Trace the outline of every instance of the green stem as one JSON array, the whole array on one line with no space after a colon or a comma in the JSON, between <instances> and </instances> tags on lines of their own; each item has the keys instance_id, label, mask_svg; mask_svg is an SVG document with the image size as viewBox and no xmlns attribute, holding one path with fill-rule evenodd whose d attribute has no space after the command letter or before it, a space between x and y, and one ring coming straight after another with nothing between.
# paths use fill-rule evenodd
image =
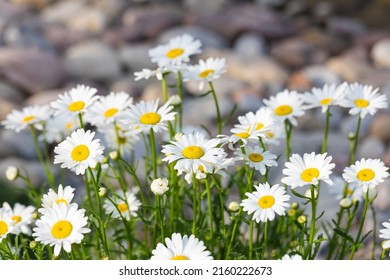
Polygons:
<instances>
[{"instance_id":1,"label":"green stem","mask_svg":"<svg viewBox=\"0 0 390 280\"><path fill-rule=\"evenodd\" d=\"M329 130L329 125L330 115L330 108L329 106L326 112L326 119L324 135L322 146L321 153L324 154L327 148L327 142Z\"/></svg>"},{"instance_id":2,"label":"green stem","mask_svg":"<svg viewBox=\"0 0 390 280\"><path fill-rule=\"evenodd\" d=\"M310 188L311 190L311 220L309 237L307 250L306 253L306 259L309 259L313 257L315 257L311 255L312 253L312 247L314 239L315 233L316 213L316 203L317 197L315 197L315 186L313 185L312 184Z\"/></svg>"},{"instance_id":3,"label":"green stem","mask_svg":"<svg viewBox=\"0 0 390 280\"><path fill-rule=\"evenodd\" d=\"M151 128L150 131L150 143L152 155L152 163L153 175L153 179L157 179L157 158L156 147L154 133L153 128Z\"/></svg>"},{"instance_id":4,"label":"green stem","mask_svg":"<svg viewBox=\"0 0 390 280\"><path fill-rule=\"evenodd\" d=\"M290 157L291 153L291 139L293 128L293 127L290 122L286 119L284 124L285 124L286 142L286 160L288 161Z\"/></svg>"},{"instance_id":5,"label":"green stem","mask_svg":"<svg viewBox=\"0 0 390 280\"><path fill-rule=\"evenodd\" d=\"M161 204L161 197L158 195L156 195L156 204L158 215L157 215L159 220L161 233L161 241L163 244L165 239L164 228L165 228L164 223L164 219L163 210Z\"/></svg>"},{"instance_id":6,"label":"green stem","mask_svg":"<svg viewBox=\"0 0 390 280\"><path fill-rule=\"evenodd\" d=\"M253 231L254 227L253 216L250 221L249 227L250 225L249 232L249 260L252 260L253 258Z\"/></svg>"},{"instance_id":7,"label":"green stem","mask_svg":"<svg viewBox=\"0 0 390 280\"><path fill-rule=\"evenodd\" d=\"M216 93L212 82L210 80L209 84L216 108L217 118L218 134L221 134L222 132L222 121L221 117L220 110Z\"/></svg>"},{"instance_id":8,"label":"green stem","mask_svg":"<svg viewBox=\"0 0 390 280\"><path fill-rule=\"evenodd\" d=\"M262 254L261 259L264 259L265 255L266 255L268 242L268 220L267 220L264 225L264 239L263 243L264 242Z\"/></svg>"},{"instance_id":9,"label":"green stem","mask_svg":"<svg viewBox=\"0 0 390 280\"><path fill-rule=\"evenodd\" d=\"M198 182L196 178L195 173L192 173L192 177L193 193L193 216L192 231L192 235L193 233L196 237L196 230L197 226L196 226L198 207L198 202L197 204L198 198L197 194L198 190Z\"/></svg>"},{"instance_id":10,"label":"green stem","mask_svg":"<svg viewBox=\"0 0 390 280\"><path fill-rule=\"evenodd\" d=\"M209 221L209 229L211 244L211 252L214 253L214 240L213 225L214 227L213 218L213 206L211 196L211 190L210 185L208 181L208 179L207 177L205 181L207 192L208 207Z\"/></svg>"},{"instance_id":11,"label":"green stem","mask_svg":"<svg viewBox=\"0 0 390 280\"><path fill-rule=\"evenodd\" d=\"M235 216L233 227L230 239L226 252L225 259L228 260L229 260L230 253L235 237L239 223L238 222L239 219L236 217L241 215L241 209L240 209L237 215L238 216Z\"/></svg>"},{"instance_id":12,"label":"green stem","mask_svg":"<svg viewBox=\"0 0 390 280\"><path fill-rule=\"evenodd\" d=\"M179 115L178 114L179 126L179 130L181 133L183 126L183 109L182 105L184 100L183 97L183 88L182 79L182 75L180 71L178 71L177 74L177 88L178 94L180 98L182 101L178 107Z\"/></svg>"},{"instance_id":13,"label":"green stem","mask_svg":"<svg viewBox=\"0 0 390 280\"><path fill-rule=\"evenodd\" d=\"M168 95L167 88L166 77L165 79L166 74L162 74L161 85L162 83L163 99L165 104L168 100Z\"/></svg>"},{"instance_id":14,"label":"green stem","mask_svg":"<svg viewBox=\"0 0 390 280\"><path fill-rule=\"evenodd\" d=\"M359 135L361 124L361 116L359 113L357 127L356 129L354 142L350 159L350 164L353 164L355 161L356 154L357 150Z\"/></svg>"},{"instance_id":15,"label":"green stem","mask_svg":"<svg viewBox=\"0 0 390 280\"><path fill-rule=\"evenodd\" d=\"M78 115L79 123L81 128L84 129L85 127L82 116L82 113L79 113Z\"/></svg>"}]
</instances>

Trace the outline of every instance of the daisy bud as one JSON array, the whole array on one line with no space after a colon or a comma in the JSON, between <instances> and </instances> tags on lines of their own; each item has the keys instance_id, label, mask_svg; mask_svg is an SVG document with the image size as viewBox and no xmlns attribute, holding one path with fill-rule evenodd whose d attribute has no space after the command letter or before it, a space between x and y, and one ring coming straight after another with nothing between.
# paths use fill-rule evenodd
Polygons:
<instances>
[{"instance_id":1,"label":"daisy bud","mask_svg":"<svg viewBox=\"0 0 390 280\"><path fill-rule=\"evenodd\" d=\"M278 249L275 249L271 251L271 257L274 258L280 254L278 253L280 253Z\"/></svg>"},{"instance_id":2,"label":"daisy bud","mask_svg":"<svg viewBox=\"0 0 390 280\"><path fill-rule=\"evenodd\" d=\"M292 210L293 209L297 209L299 206L297 202L293 202L291 205Z\"/></svg>"},{"instance_id":3,"label":"daisy bud","mask_svg":"<svg viewBox=\"0 0 390 280\"><path fill-rule=\"evenodd\" d=\"M32 218L35 220L39 218L39 213L36 211L32 213Z\"/></svg>"},{"instance_id":4,"label":"daisy bud","mask_svg":"<svg viewBox=\"0 0 390 280\"><path fill-rule=\"evenodd\" d=\"M180 105L182 102L182 101L179 95L174 95L170 97L168 101L171 105L176 106Z\"/></svg>"},{"instance_id":5,"label":"daisy bud","mask_svg":"<svg viewBox=\"0 0 390 280\"><path fill-rule=\"evenodd\" d=\"M390 248L390 247L385 247L385 246L387 242L386 240L385 240L381 242L381 246L383 250L389 250Z\"/></svg>"},{"instance_id":6,"label":"daisy bud","mask_svg":"<svg viewBox=\"0 0 390 280\"><path fill-rule=\"evenodd\" d=\"M101 164L107 164L108 162L108 157L104 157L101 161Z\"/></svg>"},{"instance_id":7,"label":"daisy bud","mask_svg":"<svg viewBox=\"0 0 390 280\"><path fill-rule=\"evenodd\" d=\"M348 140L350 141L354 141L355 139L355 133L351 132L348 134Z\"/></svg>"},{"instance_id":8,"label":"daisy bud","mask_svg":"<svg viewBox=\"0 0 390 280\"><path fill-rule=\"evenodd\" d=\"M179 132L177 133L176 133L174 137L175 141L179 141L180 139L183 135L183 133Z\"/></svg>"},{"instance_id":9,"label":"daisy bud","mask_svg":"<svg viewBox=\"0 0 390 280\"><path fill-rule=\"evenodd\" d=\"M29 246L31 249L35 249L37 247L38 243L39 242L34 241L30 241Z\"/></svg>"},{"instance_id":10,"label":"daisy bud","mask_svg":"<svg viewBox=\"0 0 390 280\"><path fill-rule=\"evenodd\" d=\"M350 208L353 204L353 202L351 198L344 198L342 199L341 199L339 204L340 206L341 207L345 209L346 209Z\"/></svg>"},{"instance_id":11,"label":"daisy bud","mask_svg":"<svg viewBox=\"0 0 390 280\"><path fill-rule=\"evenodd\" d=\"M103 260L109 260L109 257L108 256L104 256L100 259Z\"/></svg>"},{"instance_id":12,"label":"daisy bud","mask_svg":"<svg viewBox=\"0 0 390 280\"><path fill-rule=\"evenodd\" d=\"M163 195L169 190L168 184L168 180L165 178L159 178L154 180L153 179L151 186L151 191L156 195L162 196Z\"/></svg>"},{"instance_id":13,"label":"daisy bud","mask_svg":"<svg viewBox=\"0 0 390 280\"><path fill-rule=\"evenodd\" d=\"M112 151L109 153L109 157L113 160L115 161L116 160L119 158L119 154L118 151Z\"/></svg>"},{"instance_id":14,"label":"daisy bud","mask_svg":"<svg viewBox=\"0 0 390 280\"><path fill-rule=\"evenodd\" d=\"M106 197L106 196L108 192L107 188L102 187L100 188L99 189L99 193L98 191L99 197L103 198Z\"/></svg>"},{"instance_id":15,"label":"daisy bud","mask_svg":"<svg viewBox=\"0 0 390 280\"><path fill-rule=\"evenodd\" d=\"M292 208L287 211L288 216L294 216L296 214L296 210Z\"/></svg>"},{"instance_id":16,"label":"daisy bud","mask_svg":"<svg viewBox=\"0 0 390 280\"><path fill-rule=\"evenodd\" d=\"M235 213L239 211L240 209L240 204L238 202L234 201L230 202L230 203L228 207L228 210L233 213Z\"/></svg>"},{"instance_id":17,"label":"daisy bud","mask_svg":"<svg viewBox=\"0 0 390 280\"><path fill-rule=\"evenodd\" d=\"M304 215L302 215L297 218L298 223L303 224L307 222L307 217Z\"/></svg>"},{"instance_id":18,"label":"daisy bud","mask_svg":"<svg viewBox=\"0 0 390 280\"><path fill-rule=\"evenodd\" d=\"M306 190L305 195L305 196L309 201L311 198L311 189L307 189L309 190ZM314 199L317 199L318 195L318 194L317 190L314 190Z\"/></svg>"},{"instance_id":19,"label":"daisy bud","mask_svg":"<svg viewBox=\"0 0 390 280\"><path fill-rule=\"evenodd\" d=\"M13 166L9 166L6 170L5 173L6 177L9 181L13 181L16 180L19 175L19 169L17 167Z\"/></svg>"},{"instance_id":20,"label":"daisy bud","mask_svg":"<svg viewBox=\"0 0 390 280\"><path fill-rule=\"evenodd\" d=\"M289 245L290 245L291 248L294 248L298 246L299 244L298 240L294 240L292 241L291 241Z\"/></svg>"}]
</instances>

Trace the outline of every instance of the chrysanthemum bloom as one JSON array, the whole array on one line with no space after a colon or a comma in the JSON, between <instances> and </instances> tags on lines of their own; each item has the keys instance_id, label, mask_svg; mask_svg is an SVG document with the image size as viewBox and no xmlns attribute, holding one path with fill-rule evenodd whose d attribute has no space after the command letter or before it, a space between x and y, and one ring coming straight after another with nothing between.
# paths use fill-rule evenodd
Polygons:
<instances>
[{"instance_id":1,"label":"chrysanthemum bloom","mask_svg":"<svg viewBox=\"0 0 390 280\"><path fill-rule=\"evenodd\" d=\"M77 115L85 112L87 108L91 106L95 101L99 99L99 96L95 95L97 93L97 89L87 86L83 85L79 85L75 88L72 88L69 92L65 92L64 95L59 95L59 98L55 101L51 103L52 109L53 107L55 111L55 115L65 114L72 115Z\"/></svg>"},{"instance_id":2,"label":"chrysanthemum bloom","mask_svg":"<svg viewBox=\"0 0 390 280\"><path fill-rule=\"evenodd\" d=\"M133 98L128 95L130 94L123 92L116 93L112 91L109 95L105 96L101 96L99 100L92 104L88 110L85 115L85 120L93 125L97 126L115 122L119 120L122 115L124 110L128 108L133 102Z\"/></svg>"},{"instance_id":3,"label":"chrysanthemum bloom","mask_svg":"<svg viewBox=\"0 0 390 280\"><path fill-rule=\"evenodd\" d=\"M271 221L275 219L275 213L281 216L285 215L286 209L291 205L287 202L290 200L290 196L286 194L285 188L276 184L271 187L268 183L263 184L259 184L258 186L254 185L256 191L244 194L249 198L243 200L240 205L242 206L244 211L248 213L249 215L253 213L253 218L257 223L262 222Z\"/></svg>"},{"instance_id":4,"label":"chrysanthemum bloom","mask_svg":"<svg viewBox=\"0 0 390 280\"><path fill-rule=\"evenodd\" d=\"M27 207L19 203L15 203L13 209L7 202L3 202L3 207L5 210L9 210L11 214L11 218L13 222L14 230L16 232L21 232L27 235L31 235L31 230L30 225L32 224L33 220L33 212L35 211L35 207L33 206L27 206Z\"/></svg>"},{"instance_id":5,"label":"chrysanthemum bloom","mask_svg":"<svg viewBox=\"0 0 390 280\"><path fill-rule=\"evenodd\" d=\"M382 247L385 249L389 249L390 247L390 219L389 222L384 222L381 224L385 227L382 229L380 229L380 233L382 233L378 236L381 238L386 239L382 244Z\"/></svg>"},{"instance_id":6,"label":"chrysanthemum bloom","mask_svg":"<svg viewBox=\"0 0 390 280\"><path fill-rule=\"evenodd\" d=\"M352 108L348 111L352 115L360 114L360 117L363 119L367 114L374 115L378 109L387 108L387 99L385 95L379 93L379 88L373 89L372 86L353 83L347 87L347 91L345 97L340 105L347 108Z\"/></svg>"},{"instance_id":7,"label":"chrysanthemum bloom","mask_svg":"<svg viewBox=\"0 0 390 280\"><path fill-rule=\"evenodd\" d=\"M245 162L248 166L257 170L263 175L267 172L267 167L277 166L278 165L276 161L277 156L268 151L264 151L261 147L257 146L253 147L249 145L245 147L245 153L241 150L237 150L235 155L238 155L240 159L245 161Z\"/></svg>"},{"instance_id":8,"label":"chrysanthemum bloom","mask_svg":"<svg viewBox=\"0 0 390 280\"><path fill-rule=\"evenodd\" d=\"M316 154L313 152L310 154L304 153L303 159L299 154L294 154L290 157L290 161L285 163L285 169L283 169L283 174L287 176L280 180L285 184L289 185L293 188L300 187L310 184L313 185L317 185L321 180L328 184L332 186L332 181L329 176L332 172L331 170L335 167L335 163L331 163L332 157L327 155L327 153L321 154Z\"/></svg>"},{"instance_id":9,"label":"chrysanthemum bloom","mask_svg":"<svg viewBox=\"0 0 390 280\"><path fill-rule=\"evenodd\" d=\"M205 82L210 82L214 80L219 78L222 74L226 72L226 60L223 58L212 58L212 57L205 60L200 60L198 64L187 67L183 74L183 81L199 81L199 90L203 90Z\"/></svg>"},{"instance_id":10,"label":"chrysanthemum bloom","mask_svg":"<svg viewBox=\"0 0 390 280\"><path fill-rule=\"evenodd\" d=\"M62 163L61 167L63 168L74 169L75 173L83 175L88 167L94 168L98 162L100 162L103 158L103 152L104 148L100 144L100 139L93 139L95 132L91 132L89 129L86 133L83 129L78 129L57 146L56 146L54 150L55 154L54 160L54 164Z\"/></svg>"},{"instance_id":11,"label":"chrysanthemum bloom","mask_svg":"<svg viewBox=\"0 0 390 280\"><path fill-rule=\"evenodd\" d=\"M5 238L6 238L8 234L16 234L17 232L16 230L15 232L14 222L12 219L12 214L10 210L7 210L3 208L0 208L0 242Z\"/></svg>"},{"instance_id":12,"label":"chrysanthemum bloom","mask_svg":"<svg viewBox=\"0 0 390 280\"><path fill-rule=\"evenodd\" d=\"M80 127L80 123L77 116L71 115L62 114L62 115L55 116L51 118L46 121L45 132L39 136L39 140L44 140L48 143L58 143L62 141L74 131Z\"/></svg>"},{"instance_id":13,"label":"chrysanthemum bloom","mask_svg":"<svg viewBox=\"0 0 390 280\"><path fill-rule=\"evenodd\" d=\"M168 183L168 179L164 178L160 178L153 180L151 184L151 190L155 195L159 195L160 196L164 194L169 190Z\"/></svg>"},{"instance_id":14,"label":"chrysanthemum bloom","mask_svg":"<svg viewBox=\"0 0 390 280\"><path fill-rule=\"evenodd\" d=\"M207 140L201 133L193 133L195 134L183 135L176 141L171 141L172 144L164 145L162 151L166 156L163 160L169 163L176 162L174 168L180 172L192 170L195 173L200 167L209 170L214 170L215 166L219 164L221 159L226 157L224 150L218 147L220 140L218 139L213 139Z\"/></svg>"},{"instance_id":15,"label":"chrysanthemum bloom","mask_svg":"<svg viewBox=\"0 0 390 280\"><path fill-rule=\"evenodd\" d=\"M122 198L119 193L111 198L112 201L106 199L106 200L103 206L105 210L106 214L111 214L113 218L118 219L122 217L129 221L133 217L137 217L137 212L142 203L139 200L136 196L139 190L138 188L134 188L133 190L126 192L126 197Z\"/></svg>"},{"instance_id":16,"label":"chrysanthemum bloom","mask_svg":"<svg viewBox=\"0 0 390 280\"><path fill-rule=\"evenodd\" d=\"M40 106L32 106L26 107L21 111L17 110L13 110L10 114L7 115L5 120L0 123L5 126L5 128L13 130L19 132L31 126L38 130L43 130L43 123L51 117L52 113L52 109L46 105Z\"/></svg>"},{"instance_id":17,"label":"chrysanthemum bloom","mask_svg":"<svg viewBox=\"0 0 390 280\"><path fill-rule=\"evenodd\" d=\"M170 112L173 110L173 106L169 102L165 103L162 107L158 108L159 100L146 102L142 100L137 104L131 105L129 109L125 110L124 114L121 120L121 122L125 127L129 126L129 129L133 129L140 130L148 134L152 128L154 132L158 132L163 130L167 130L168 126L168 121L173 121L175 117L176 112Z\"/></svg>"},{"instance_id":18,"label":"chrysanthemum bloom","mask_svg":"<svg viewBox=\"0 0 390 280\"><path fill-rule=\"evenodd\" d=\"M364 159L364 158L359 161L356 161L355 164L345 168L342 175L345 181L351 184L356 185L363 188L363 192L367 192L368 189L375 188L379 183L383 182L385 178L389 176L388 169L382 161L378 159Z\"/></svg>"},{"instance_id":19,"label":"chrysanthemum bloom","mask_svg":"<svg viewBox=\"0 0 390 280\"><path fill-rule=\"evenodd\" d=\"M330 106L339 105L343 99L347 91L346 89L347 85L344 83L340 85L331 84L331 85L326 84L321 88L312 88L311 92L306 92L303 97L304 102L307 103L306 108L312 108L321 107L323 113L327 111Z\"/></svg>"},{"instance_id":20,"label":"chrysanthemum bloom","mask_svg":"<svg viewBox=\"0 0 390 280\"><path fill-rule=\"evenodd\" d=\"M201 43L199 40L195 40L190 34L184 34L170 39L168 43L164 45L161 45L149 50L149 55L152 61L156 63L161 67L169 65L179 65L185 62L189 62L191 54L192 55L201 53Z\"/></svg>"},{"instance_id":21,"label":"chrysanthemum bloom","mask_svg":"<svg viewBox=\"0 0 390 280\"><path fill-rule=\"evenodd\" d=\"M298 123L295 117L299 117L304 115L304 108L303 103L302 94L299 94L295 91L284 90L284 91L277 93L276 96L271 96L270 99L265 99L264 102L269 108L271 108L277 120L284 122L285 120L289 120L292 125L296 126Z\"/></svg>"},{"instance_id":22,"label":"chrysanthemum bloom","mask_svg":"<svg viewBox=\"0 0 390 280\"><path fill-rule=\"evenodd\" d=\"M54 204L52 208L47 209L47 211L36 223L36 227L33 228L35 240L47 245L54 246L54 255L57 256L60 254L62 247L67 253L71 252L71 244L75 243L80 244L85 234L91 231L89 228L85 227L87 224L87 219L84 209L78 209L78 205L74 203L70 204L69 206L63 203L58 204Z\"/></svg>"},{"instance_id":23,"label":"chrysanthemum bloom","mask_svg":"<svg viewBox=\"0 0 390 280\"><path fill-rule=\"evenodd\" d=\"M186 235L183 236L179 233L173 233L171 238L165 238L165 242L166 246L161 243L158 243L156 248L152 251L152 255L151 260L212 260L213 258L210 253L204 245L203 241L201 241L193 235L189 237Z\"/></svg>"},{"instance_id":24,"label":"chrysanthemum bloom","mask_svg":"<svg viewBox=\"0 0 390 280\"><path fill-rule=\"evenodd\" d=\"M61 183L58 187L58 189L56 193L53 189L49 189L48 193L43 195L41 203L42 208L39 208L38 211L39 212L43 214L47 211L47 209L51 208L56 204L60 204L62 203L66 205L69 205L74 197L74 193L75 189L70 186L67 186L64 188Z\"/></svg>"}]
</instances>

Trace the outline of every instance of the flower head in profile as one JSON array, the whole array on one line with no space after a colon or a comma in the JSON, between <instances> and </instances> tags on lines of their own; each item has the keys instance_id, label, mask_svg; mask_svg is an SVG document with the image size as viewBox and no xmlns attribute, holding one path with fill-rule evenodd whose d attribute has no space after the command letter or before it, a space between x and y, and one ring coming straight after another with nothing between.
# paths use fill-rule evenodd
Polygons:
<instances>
[{"instance_id":1,"label":"flower head in profile","mask_svg":"<svg viewBox=\"0 0 390 280\"><path fill-rule=\"evenodd\" d=\"M14 231L17 232L21 232L27 235L31 235L31 230L30 225L32 224L33 220L33 212L36 210L34 206L26 206L19 203L15 203L13 207L12 207L6 202L3 203L3 208L10 211L12 222L13 220Z\"/></svg>"},{"instance_id":2,"label":"flower head in profile","mask_svg":"<svg viewBox=\"0 0 390 280\"><path fill-rule=\"evenodd\" d=\"M54 246L54 255L58 256L63 248L67 253L71 252L71 243L80 244L83 239L85 234L91 231L87 226L87 219L84 209L78 209L78 205L75 203L68 205L62 203L58 204L54 204L52 208L47 209L47 211L36 223L36 227L32 229L34 230L33 236L37 242L47 245Z\"/></svg>"},{"instance_id":3,"label":"flower head in profile","mask_svg":"<svg viewBox=\"0 0 390 280\"><path fill-rule=\"evenodd\" d=\"M55 147L54 152L56 154L54 158L54 164L61 164L61 168L66 168L74 170L76 174L84 174L87 168L94 168L98 162L100 162L103 158L103 153L104 147L100 145L100 139L93 139L95 132L92 132L89 130L85 132L84 129L79 129L75 131L62 142Z\"/></svg>"},{"instance_id":4,"label":"flower head in profile","mask_svg":"<svg viewBox=\"0 0 390 280\"><path fill-rule=\"evenodd\" d=\"M77 85L77 87L73 88L69 91L64 93L64 95L59 95L59 98L55 101L51 103L52 108L54 108L54 115L66 114L71 115L77 115L81 113L85 113L88 108L97 100L99 99L99 96L95 95L97 93L97 89L88 86L82 85Z\"/></svg>"},{"instance_id":5,"label":"flower head in profile","mask_svg":"<svg viewBox=\"0 0 390 280\"><path fill-rule=\"evenodd\" d=\"M128 95L130 94L123 92L116 93L112 92L106 96L102 96L94 103L90 107L85 116L85 120L93 125L97 126L101 125L114 123L120 119L125 109L126 109L133 103L133 98Z\"/></svg>"},{"instance_id":6,"label":"flower head in profile","mask_svg":"<svg viewBox=\"0 0 390 280\"><path fill-rule=\"evenodd\" d=\"M363 191L366 192L370 189L375 187L380 183L384 181L389 175L388 169L382 161L378 159L362 159L357 161L353 164L345 168L342 175L345 181L351 184L356 185L363 188Z\"/></svg>"},{"instance_id":7,"label":"flower head in profile","mask_svg":"<svg viewBox=\"0 0 390 280\"><path fill-rule=\"evenodd\" d=\"M247 165L252 168L253 168L258 171L263 175L267 172L267 168L269 167L276 166L278 165L276 161L277 156L268 151L263 150L261 147L257 146L253 146L253 147L249 145L245 147L245 153L241 150L237 150L235 155L238 155L239 159L244 160Z\"/></svg>"},{"instance_id":8,"label":"flower head in profile","mask_svg":"<svg viewBox=\"0 0 390 280\"><path fill-rule=\"evenodd\" d=\"M127 220L129 220L133 217L138 217L137 212L142 203L139 200L136 196L140 188L135 188L125 193L127 195L123 198L119 193L114 196L110 199L106 199L106 200L103 206L105 210L106 214L111 214L113 218L118 219L122 217Z\"/></svg>"},{"instance_id":9,"label":"flower head in profile","mask_svg":"<svg viewBox=\"0 0 390 280\"><path fill-rule=\"evenodd\" d=\"M44 140L48 143L58 143L62 141L74 131L80 127L80 123L76 115L71 115L63 114L61 115L54 116L46 121L45 131L46 132L38 136L40 140Z\"/></svg>"},{"instance_id":10,"label":"flower head in profile","mask_svg":"<svg viewBox=\"0 0 390 280\"><path fill-rule=\"evenodd\" d=\"M390 247L390 220L387 222L383 222L382 224L384 228L382 229L380 229L380 233L379 237L385 239L387 239L382 243L382 247L385 249L389 249Z\"/></svg>"},{"instance_id":11,"label":"flower head in profile","mask_svg":"<svg viewBox=\"0 0 390 280\"><path fill-rule=\"evenodd\" d=\"M53 189L49 189L48 193L43 195L41 203L42 208L39 208L38 211L39 212L43 214L50 208L57 204L63 204L67 205L71 204L72 200L74 197L74 193L75 189L70 186L63 187L62 184L59 184L57 192L56 193Z\"/></svg>"},{"instance_id":12,"label":"flower head in profile","mask_svg":"<svg viewBox=\"0 0 390 280\"><path fill-rule=\"evenodd\" d=\"M12 215L11 211L3 208L0 208L0 242L5 238L6 238L8 234L16 234L19 232L15 229L14 225L14 221L12 219Z\"/></svg>"},{"instance_id":13,"label":"flower head in profile","mask_svg":"<svg viewBox=\"0 0 390 280\"><path fill-rule=\"evenodd\" d=\"M220 140L216 139L206 139L205 136L199 133L195 133L193 134L183 135L176 141L171 141L171 143L163 146L162 153L166 153L166 157L162 159L169 163L176 162L174 168L179 171L180 175L183 172L196 172L199 168L203 168L207 170L214 170L220 163L221 159L225 158L225 154L224 150L218 147Z\"/></svg>"},{"instance_id":14,"label":"flower head in profile","mask_svg":"<svg viewBox=\"0 0 390 280\"><path fill-rule=\"evenodd\" d=\"M190 56L201 52L201 43L199 40L195 40L191 35L187 34L182 34L184 35L177 36L169 40L168 44L158 46L154 48L149 50L149 55L152 61L156 63L161 67L172 65L179 65L183 63L189 62Z\"/></svg>"},{"instance_id":15,"label":"flower head in profile","mask_svg":"<svg viewBox=\"0 0 390 280\"><path fill-rule=\"evenodd\" d=\"M154 70L153 70L145 68L140 71L136 72L134 72L134 76L135 76L134 80L137 81L144 79L147 80L150 78L155 76L158 80L162 80L163 73L165 72L164 68L163 68L160 67Z\"/></svg>"},{"instance_id":16,"label":"flower head in profile","mask_svg":"<svg viewBox=\"0 0 390 280\"><path fill-rule=\"evenodd\" d=\"M286 209L291 205L287 202L290 200L290 196L286 194L286 191L284 187L277 184L271 186L267 183L253 186L257 190L253 192L244 194L249 198L243 200L240 205L243 206L243 210L249 214L253 214L253 218L257 223L262 222L271 221L275 219L276 215L282 216L285 215Z\"/></svg>"},{"instance_id":17,"label":"flower head in profile","mask_svg":"<svg viewBox=\"0 0 390 280\"><path fill-rule=\"evenodd\" d=\"M374 115L378 109L387 108L387 99L385 95L378 93L379 89L377 88L374 89L371 85L363 85L358 83L354 83L349 85L346 89L347 91L345 97L340 105L347 108L350 108L349 113L352 115L360 114L360 117L363 119L367 114Z\"/></svg>"},{"instance_id":18,"label":"flower head in profile","mask_svg":"<svg viewBox=\"0 0 390 280\"><path fill-rule=\"evenodd\" d=\"M292 254L286 254L280 259L283 260L302 260L302 256L297 253L293 254L295 253L290 253Z\"/></svg>"},{"instance_id":19,"label":"flower head in profile","mask_svg":"<svg viewBox=\"0 0 390 280\"><path fill-rule=\"evenodd\" d=\"M203 241L201 241L193 235L189 237L186 235L183 236L179 233L173 233L171 238L165 238L165 245L161 243L158 243L156 248L152 251L152 255L151 260L212 260L213 258L210 253L204 245Z\"/></svg>"},{"instance_id":20,"label":"flower head in profile","mask_svg":"<svg viewBox=\"0 0 390 280\"><path fill-rule=\"evenodd\" d=\"M200 81L199 86L199 90L203 90L205 82L210 82L214 80L219 78L222 74L226 72L226 60L223 58L215 58L211 57L205 60L200 60L198 64L187 67L183 74L183 81Z\"/></svg>"},{"instance_id":21,"label":"flower head in profile","mask_svg":"<svg viewBox=\"0 0 390 280\"><path fill-rule=\"evenodd\" d=\"M292 125L296 126L298 123L295 117L299 117L304 115L304 108L303 103L302 94L299 94L295 91L284 90L284 91L277 93L276 96L271 96L270 99L265 99L264 102L269 108L271 108L277 120L282 121L289 120Z\"/></svg>"},{"instance_id":22,"label":"flower head in profile","mask_svg":"<svg viewBox=\"0 0 390 280\"><path fill-rule=\"evenodd\" d=\"M136 144L139 140L139 131L132 129L125 129L123 124L119 123L115 125L111 125L113 124L101 126L98 128L99 132L103 133L108 149L113 150L117 150L122 155L128 155L133 151Z\"/></svg>"},{"instance_id":23,"label":"flower head in profile","mask_svg":"<svg viewBox=\"0 0 390 280\"><path fill-rule=\"evenodd\" d=\"M44 126L43 123L49 119L52 115L52 109L47 105L40 106L30 106L26 107L21 111L17 110L13 110L10 114L7 115L5 120L0 123L5 126L6 129L10 129L19 132L26 129L31 126L38 130L42 130Z\"/></svg>"},{"instance_id":24,"label":"flower head in profile","mask_svg":"<svg viewBox=\"0 0 390 280\"><path fill-rule=\"evenodd\" d=\"M321 107L323 113L327 111L330 106L339 105L343 99L346 93L347 84L345 83L340 85L332 84L330 85L326 84L321 88L312 88L311 92L306 92L303 97L304 102L308 104L306 107L309 108Z\"/></svg>"},{"instance_id":25,"label":"flower head in profile","mask_svg":"<svg viewBox=\"0 0 390 280\"><path fill-rule=\"evenodd\" d=\"M312 185L317 185L321 180L328 184L332 186L332 181L329 176L330 176L335 165L334 163L331 163L332 157L327 155L327 153L321 154L316 154L313 152L309 154L305 153L302 158L299 154L294 154L290 157L289 162L285 162L285 169L283 169L283 174L287 176L280 180L285 184L289 185L293 188L300 187L311 184Z\"/></svg>"},{"instance_id":26,"label":"flower head in profile","mask_svg":"<svg viewBox=\"0 0 390 280\"><path fill-rule=\"evenodd\" d=\"M173 121L175 117L176 112L172 112L173 106L168 102L159 108L159 100L151 101L146 101L141 100L138 104L131 105L129 109L125 110L123 117L121 119L121 123L126 127L147 133L149 133L152 128L154 132L159 132L168 129L168 121Z\"/></svg>"}]
</instances>

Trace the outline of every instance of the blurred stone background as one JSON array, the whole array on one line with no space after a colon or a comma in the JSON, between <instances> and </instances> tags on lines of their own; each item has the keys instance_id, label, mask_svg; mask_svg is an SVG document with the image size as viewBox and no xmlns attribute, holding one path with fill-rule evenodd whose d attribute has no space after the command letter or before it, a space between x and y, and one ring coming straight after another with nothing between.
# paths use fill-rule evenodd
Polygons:
<instances>
[{"instance_id":1,"label":"blurred stone background","mask_svg":"<svg viewBox=\"0 0 390 280\"><path fill-rule=\"evenodd\" d=\"M194 60L211 56L226 57L228 66L228 72L215 83L222 111L226 115L237 103L237 115L256 110L263 104L261 100L285 88L303 92L327 83L356 82L373 85L390 98L390 0L317 1L313 0L158 0L154 1L140 0L127 1L123 0L0 0L0 121L13 110L36 104L47 104L69 88L81 83L96 87L102 95L115 91L126 91L135 98L149 100L161 97L160 83L155 79L135 82L133 72L146 68L154 68L147 54L149 49L177 35L187 32L203 42L203 53ZM5 189L9 187L4 177L4 169L11 164L23 166L31 173L34 184L41 184L46 178L41 169L28 132L17 133L0 128L0 202L11 198L5 198ZM373 117L366 117L362 123L361 138L357 157L380 158L390 167L390 109L379 112ZM357 116L349 116L347 111L335 108L332 112L329 151L340 173L348 161L349 146L346 136L355 129ZM320 150L325 116L319 111L312 110L299 120L299 126L293 136L293 152L302 153ZM215 110L210 98L197 98L198 90L196 84L187 83L185 87L185 120L187 124L215 127ZM378 188L379 194L376 201L378 224L390 218L390 182L388 180ZM330 217L337 211L338 204L330 194L325 194L319 206L328 210ZM366 222L367 228L371 228L373 223Z\"/></svg>"}]
</instances>

